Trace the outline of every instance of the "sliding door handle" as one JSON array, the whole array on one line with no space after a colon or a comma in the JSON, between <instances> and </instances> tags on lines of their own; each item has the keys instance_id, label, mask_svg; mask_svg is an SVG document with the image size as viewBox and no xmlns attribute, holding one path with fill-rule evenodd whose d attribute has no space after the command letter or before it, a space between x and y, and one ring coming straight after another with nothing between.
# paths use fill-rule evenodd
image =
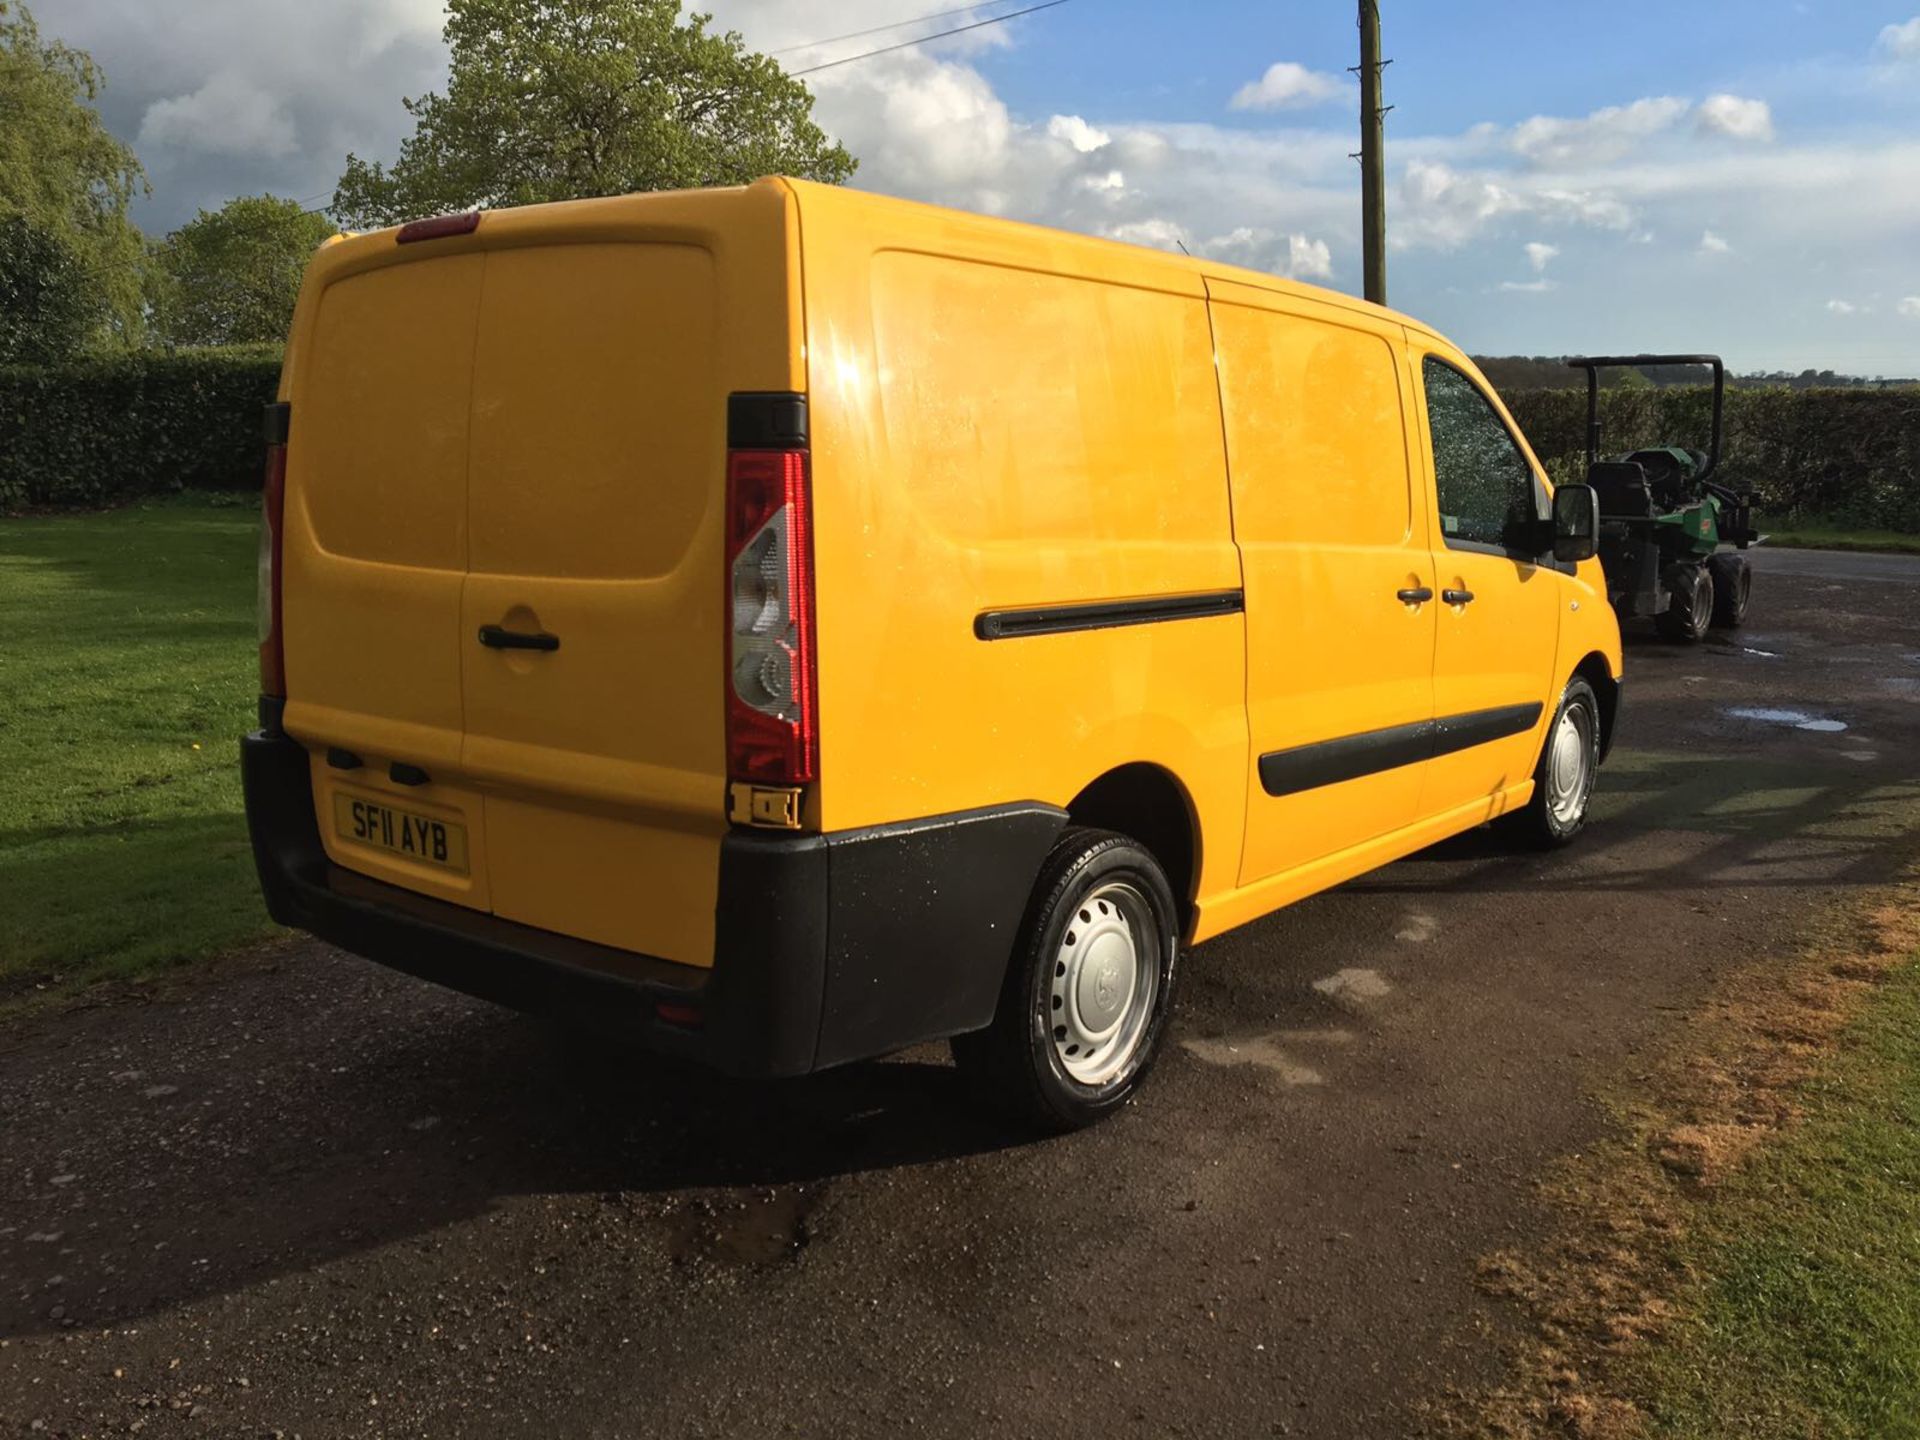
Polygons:
<instances>
[{"instance_id":1,"label":"sliding door handle","mask_svg":"<svg viewBox=\"0 0 1920 1440\"><path fill-rule=\"evenodd\" d=\"M1410 588L1402 588L1396 592L1396 598L1400 601L1407 604L1416 604L1430 601L1433 597L1433 589L1423 586Z\"/></svg>"},{"instance_id":2,"label":"sliding door handle","mask_svg":"<svg viewBox=\"0 0 1920 1440\"><path fill-rule=\"evenodd\" d=\"M1471 590L1451 588L1442 589L1441 594L1443 602L1450 605L1464 605L1472 602L1476 598Z\"/></svg>"},{"instance_id":3,"label":"sliding door handle","mask_svg":"<svg viewBox=\"0 0 1920 1440\"><path fill-rule=\"evenodd\" d=\"M480 626L478 634L479 642L490 648L501 649L517 649L547 652L556 651L560 646L560 640L558 636L544 632L516 632L495 624Z\"/></svg>"}]
</instances>

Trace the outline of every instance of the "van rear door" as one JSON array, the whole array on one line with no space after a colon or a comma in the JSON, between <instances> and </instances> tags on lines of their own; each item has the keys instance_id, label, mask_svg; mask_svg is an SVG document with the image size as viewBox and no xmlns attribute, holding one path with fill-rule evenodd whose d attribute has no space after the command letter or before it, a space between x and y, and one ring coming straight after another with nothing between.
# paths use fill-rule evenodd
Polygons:
<instances>
[{"instance_id":1,"label":"van rear door","mask_svg":"<svg viewBox=\"0 0 1920 1440\"><path fill-rule=\"evenodd\" d=\"M288 692L284 723L312 752L316 812L327 853L335 863L439 898L482 909L490 904L480 797L460 776L463 740L460 620L467 565L467 485L469 405L484 256L444 253L401 264L386 249L323 285L316 311L298 332L289 365L291 415L283 552L284 636ZM441 827L412 846L418 822Z\"/></svg>"},{"instance_id":2,"label":"van rear door","mask_svg":"<svg viewBox=\"0 0 1920 1440\"><path fill-rule=\"evenodd\" d=\"M468 478L469 570L459 624L465 717L464 770L484 787L493 908L500 916L605 944L687 962L709 963L724 810L723 577L719 535L725 461L725 383L717 372L714 258L691 243L528 244L489 252L474 352L471 447ZM535 635L554 649L519 648Z\"/></svg>"}]
</instances>

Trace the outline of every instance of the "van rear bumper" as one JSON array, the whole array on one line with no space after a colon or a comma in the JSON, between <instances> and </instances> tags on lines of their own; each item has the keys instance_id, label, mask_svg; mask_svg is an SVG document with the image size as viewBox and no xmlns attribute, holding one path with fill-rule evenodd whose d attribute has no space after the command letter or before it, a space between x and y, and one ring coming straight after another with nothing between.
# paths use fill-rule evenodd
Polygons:
<instances>
[{"instance_id":1,"label":"van rear bumper","mask_svg":"<svg viewBox=\"0 0 1920 1440\"><path fill-rule=\"evenodd\" d=\"M1034 877L1066 820L1064 812L1039 803L1010 805L825 836L731 831L721 848L714 964L707 969L580 941L409 892L333 865L324 852L314 811L308 754L298 742L270 727L241 740L246 812L257 870L271 917L366 958L488 1000L613 1034L741 1076L793 1076L983 1027L990 1022Z\"/></svg>"}]
</instances>

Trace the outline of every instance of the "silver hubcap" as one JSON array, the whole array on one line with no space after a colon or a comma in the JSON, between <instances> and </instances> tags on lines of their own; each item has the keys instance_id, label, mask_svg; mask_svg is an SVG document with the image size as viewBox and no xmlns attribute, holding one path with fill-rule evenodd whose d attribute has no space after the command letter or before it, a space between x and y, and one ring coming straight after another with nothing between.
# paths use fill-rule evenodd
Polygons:
<instances>
[{"instance_id":1,"label":"silver hubcap","mask_svg":"<svg viewBox=\"0 0 1920 1440\"><path fill-rule=\"evenodd\" d=\"M1152 1014L1159 983L1158 957L1151 911L1145 897L1131 885L1115 881L1087 894L1069 920L1056 955L1048 1002L1052 1042L1063 1070L1082 1085L1099 1085L1121 1072L1138 1048Z\"/></svg>"},{"instance_id":2,"label":"silver hubcap","mask_svg":"<svg viewBox=\"0 0 1920 1440\"><path fill-rule=\"evenodd\" d=\"M1552 739L1547 776L1547 803L1556 823L1564 827L1578 821L1586 806L1591 786L1593 718L1586 705L1577 703L1567 707L1557 722Z\"/></svg>"},{"instance_id":3,"label":"silver hubcap","mask_svg":"<svg viewBox=\"0 0 1920 1440\"><path fill-rule=\"evenodd\" d=\"M1710 622L1713 596L1711 584L1697 584L1693 593L1692 612L1693 628L1697 630L1704 629Z\"/></svg>"}]
</instances>

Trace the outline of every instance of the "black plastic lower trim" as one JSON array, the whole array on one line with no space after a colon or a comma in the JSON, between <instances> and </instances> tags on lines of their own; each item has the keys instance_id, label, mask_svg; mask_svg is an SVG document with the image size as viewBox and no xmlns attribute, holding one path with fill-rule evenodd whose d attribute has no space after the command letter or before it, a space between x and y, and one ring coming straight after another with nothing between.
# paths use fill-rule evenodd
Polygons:
<instances>
[{"instance_id":1,"label":"black plastic lower trim","mask_svg":"<svg viewBox=\"0 0 1920 1440\"><path fill-rule=\"evenodd\" d=\"M1540 702L1528 702L1405 724L1263 754L1258 766L1263 788L1271 796L1282 796L1385 771L1526 732L1536 725L1544 708Z\"/></svg>"},{"instance_id":2,"label":"black plastic lower trim","mask_svg":"<svg viewBox=\"0 0 1920 1440\"><path fill-rule=\"evenodd\" d=\"M1244 608L1244 592L1239 589L1118 601L1082 602L983 612L976 616L974 630L977 638L988 640L1118 627L1240 613Z\"/></svg>"},{"instance_id":3,"label":"black plastic lower trim","mask_svg":"<svg viewBox=\"0 0 1920 1440\"><path fill-rule=\"evenodd\" d=\"M1063 811L1033 802L824 835L734 829L721 842L713 965L702 967L593 944L425 896L337 867L325 855L315 813L308 753L295 739L262 730L241 741L243 790L256 866L271 917L380 963L509 1006L618 1035L740 1075L788 1077L990 1024L1019 924L1041 862L1067 820Z\"/></svg>"}]
</instances>

